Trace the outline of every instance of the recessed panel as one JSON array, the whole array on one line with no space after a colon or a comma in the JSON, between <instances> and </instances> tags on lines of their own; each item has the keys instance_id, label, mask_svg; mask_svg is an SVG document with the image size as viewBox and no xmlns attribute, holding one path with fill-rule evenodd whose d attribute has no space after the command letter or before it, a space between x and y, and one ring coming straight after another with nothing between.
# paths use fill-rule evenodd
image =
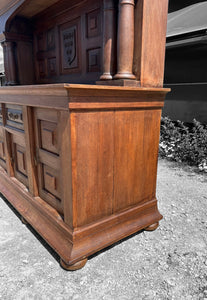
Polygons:
<instances>
[{"instance_id":1,"label":"recessed panel","mask_svg":"<svg viewBox=\"0 0 207 300\"><path fill-rule=\"evenodd\" d=\"M23 174L26 176L27 176L27 170L26 161L26 157L25 148L19 145L16 145L16 159L17 171L21 172Z\"/></svg>"},{"instance_id":2,"label":"recessed panel","mask_svg":"<svg viewBox=\"0 0 207 300\"><path fill-rule=\"evenodd\" d=\"M88 72L100 72L101 70L101 49L99 48L95 49L91 49L87 51L88 55Z\"/></svg>"},{"instance_id":3,"label":"recessed panel","mask_svg":"<svg viewBox=\"0 0 207 300\"><path fill-rule=\"evenodd\" d=\"M55 49L55 29L53 28L47 31L47 50L51 50Z\"/></svg>"},{"instance_id":4,"label":"recessed panel","mask_svg":"<svg viewBox=\"0 0 207 300\"><path fill-rule=\"evenodd\" d=\"M46 77L46 65L44 60L42 60L38 62L39 72L39 77L43 78Z\"/></svg>"},{"instance_id":5,"label":"recessed panel","mask_svg":"<svg viewBox=\"0 0 207 300\"><path fill-rule=\"evenodd\" d=\"M40 51L44 51L45 49L45 40L44 33L39 33L37 36L37 50Z\"/></svg>"},{"instance_id":6,"label":"recessed panel","mask_svg":"<svg viewBox=\"0 0 207 300\"><path fill-rule=\"evenodd\" d=\"M58 130L57 123L46 121L41 120L40 123L41 144L42 149L44 149L50 152L52 152L58 154Z\"/></svg>"},{"instance_id":7,"label":"recessed panel","mask_svg":"<svg viewBox=\"0 0 207 300\"><path fill-rule=\"evenodd\" d=\"M60 198L60 191L59 176L59 172L56 170L52 168L45 165L43 165L43 170L44 186L43 188L51 194L59 198Z\"/></svg>"},{"instance_id":8,"label":"recessed panel","mask_svg":"<svg viewBox=\"0 0 207 300\"><path fill-rule=\"evenodd\" d=\"M87 25L87 36L88 38L95 37L101 34L101 25L100 10L98 9L87 14L86 27Z\"/></svg>"},{"instance_id":9,"label":"recessed panel","mask_svg":"<svg viewBox=\"0 0 207 300\"><path fill-rule=\"evenodd\" d=\"M51 76L55 76L57 73L56 67L57 69L56 62L56 58L49 58L48 61L48 74L49 78Z\"/></svg>"}]
</instances>

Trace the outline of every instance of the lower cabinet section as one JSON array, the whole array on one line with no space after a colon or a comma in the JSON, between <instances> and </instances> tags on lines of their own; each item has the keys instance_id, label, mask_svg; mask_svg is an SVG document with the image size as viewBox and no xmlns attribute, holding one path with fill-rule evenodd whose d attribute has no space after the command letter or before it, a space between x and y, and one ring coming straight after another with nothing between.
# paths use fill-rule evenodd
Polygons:
<instances>
[{"instance_id":1,"label":"lower cabinet section","mask_svg":"<svg viewBox=\"0 0 207 300\"><path fill-rule=\"evenodd\" d=\"M111 87L107 89L101 86L67 85L52 85L53 89L49 85L22 90L29 95L30 104L26 105L26 94L21 98L19 87L16 96L12 88L9 96L10 87L5 90L6 96L11 102L1 104L0 115L0 191L9 201L61 257L61 264L64 268L73 270L82 267L90 255L142 229L151 230L156 229L162 217L157 208L156 189L156 181L161 109L163 105L166 91L162 89L133 88ZM14 101L12 97L17 97L17 105L13 105ZM0 100L4 100L0 89Z\"/></svg>"},{"instance_id":2,"label":"lower cabinet section","mask_svg":"<svg viewBox=\"0 0 207 300\"><path fill-rule=\"evenodd\" d=\"M28 163L34 168L35 179L38 183L38 193L41 198L48 203L63 215L63 207L61 197L60 167L59 142L60 138L58 116L59 112L51 109L36 108L32 108L30 117L31 117L33 121L30 120L30 128L28 128L28 132L25 131L24 114L27 112L19 105L2 104L2 123L0 126L0 165L9 173L11 177L15 177L29 189L29 183L28 176L32 175L27 173L29 172ZM26 144L26 138L33 146L33 148L27 147ZM6 159L6 149L8 157ZM25 120L29 117L25 116ZM35 161L28 161L32 159Z\"/></svg>"}]
</instances>

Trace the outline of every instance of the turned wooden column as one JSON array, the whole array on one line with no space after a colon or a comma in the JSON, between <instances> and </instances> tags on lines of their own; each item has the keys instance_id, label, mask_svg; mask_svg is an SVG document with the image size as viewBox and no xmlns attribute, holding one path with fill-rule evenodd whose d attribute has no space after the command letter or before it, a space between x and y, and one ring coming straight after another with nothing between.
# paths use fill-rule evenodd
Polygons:
<instances>
[{"instance_id":1,"label":"turned wooden column","mask_svg":"<svg viewBox=\"0 0 207 300\"><path fill-rule=\"evenodd\" d=\"M100 78L100 80L111 80L115 72L115 61L114 57L115 45L115 27L116 29L115 22L115 9L114 0L104 0L104 25L103 32L104 30L103 37L103 73Z\"/></svg>"},{"instance_id":2,"label":"turned wooden column","mask_svg":"<svg viewBox=\"0 0 207 300\"><path fill-rule=\"evenodd\" d=\"M4 52L4 59L5 71L6 81L6 85L16 85L18 84L17 75L17 70L15 56L15 42L7 41L3 43L2 44Z\"/></svg>"},{"instance_id":3,"label":"turned wooden column","mask_svg":"<svg viewBox=\"0 0 207 300\"><path fill-rule=\"evenodd\" d=\"M135 77L132 72L133 61L134 43L134 0L119 0L119 16L118 27L117 50L117 73L114 77L114 79L135 79Z\"/></svg>"}]
</instances>

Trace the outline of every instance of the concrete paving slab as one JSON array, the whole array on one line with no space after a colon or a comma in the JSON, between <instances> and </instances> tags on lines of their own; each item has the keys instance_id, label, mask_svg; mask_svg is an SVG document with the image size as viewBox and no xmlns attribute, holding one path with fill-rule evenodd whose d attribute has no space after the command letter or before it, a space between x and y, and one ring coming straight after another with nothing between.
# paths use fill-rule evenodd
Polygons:
<instances>
[{"instance_id":1,"label":"concrete paving slab","mask_svg":"<svg viewBox=\"0 0 207 300\"><path fill-rule=\"evenodd\" d=\"M157 197L159 201L159 208L164 217L160 223L160 227L155 232L140 232L91 257L83 269L73 272L64 271L59 265L59 259L55 252L40 238L30 226L22 224L18 214L8 203L5 199L0 199L0 299L5 300L33 299L40 300L85 299L90 300L105 299L109 300L114 299L128 300L133 299L156 299L160 300L173 299L177 300L200 299L207 299L207 175L197 174L189 168L182 168L178 165L160 159L158 172Z\"/></svg>"}]
</instances>

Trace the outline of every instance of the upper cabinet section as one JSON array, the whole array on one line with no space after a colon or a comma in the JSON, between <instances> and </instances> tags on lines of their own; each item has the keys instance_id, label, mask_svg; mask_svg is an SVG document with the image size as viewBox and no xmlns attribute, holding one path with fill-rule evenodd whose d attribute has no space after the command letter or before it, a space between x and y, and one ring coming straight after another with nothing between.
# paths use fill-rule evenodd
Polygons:
<instances>
[{"instance_id":1,"label":"upper cabinet section","mask_svg":"<svg viewBox=\"0 0 207 300\"><path fill-rule=\"evenodd\" d=\"M7 85L20 85L52 83L76 83L144 87L163 87L163 81L168 0L45 0L23 0L7 2L3 0L0 5L0 38L4 51L4 62Z\"/></svg>"},{"instance_id":2,"label":"upper cabinet section","mask_svg":"<svg viewBox=\"0 0 207 300\"><path fill-rule=\"evenodd\" d=\"M100 77L102 68L103 25L102 16L102 1L83 1L78 4L63 9L64 5L62 1L63 8L59 5L54 6L43 13L38 15L33 21L34 29L34 48L35 70L37 83L65 82L82 83L94 83Z\"/></svg>"}]
</instances>

